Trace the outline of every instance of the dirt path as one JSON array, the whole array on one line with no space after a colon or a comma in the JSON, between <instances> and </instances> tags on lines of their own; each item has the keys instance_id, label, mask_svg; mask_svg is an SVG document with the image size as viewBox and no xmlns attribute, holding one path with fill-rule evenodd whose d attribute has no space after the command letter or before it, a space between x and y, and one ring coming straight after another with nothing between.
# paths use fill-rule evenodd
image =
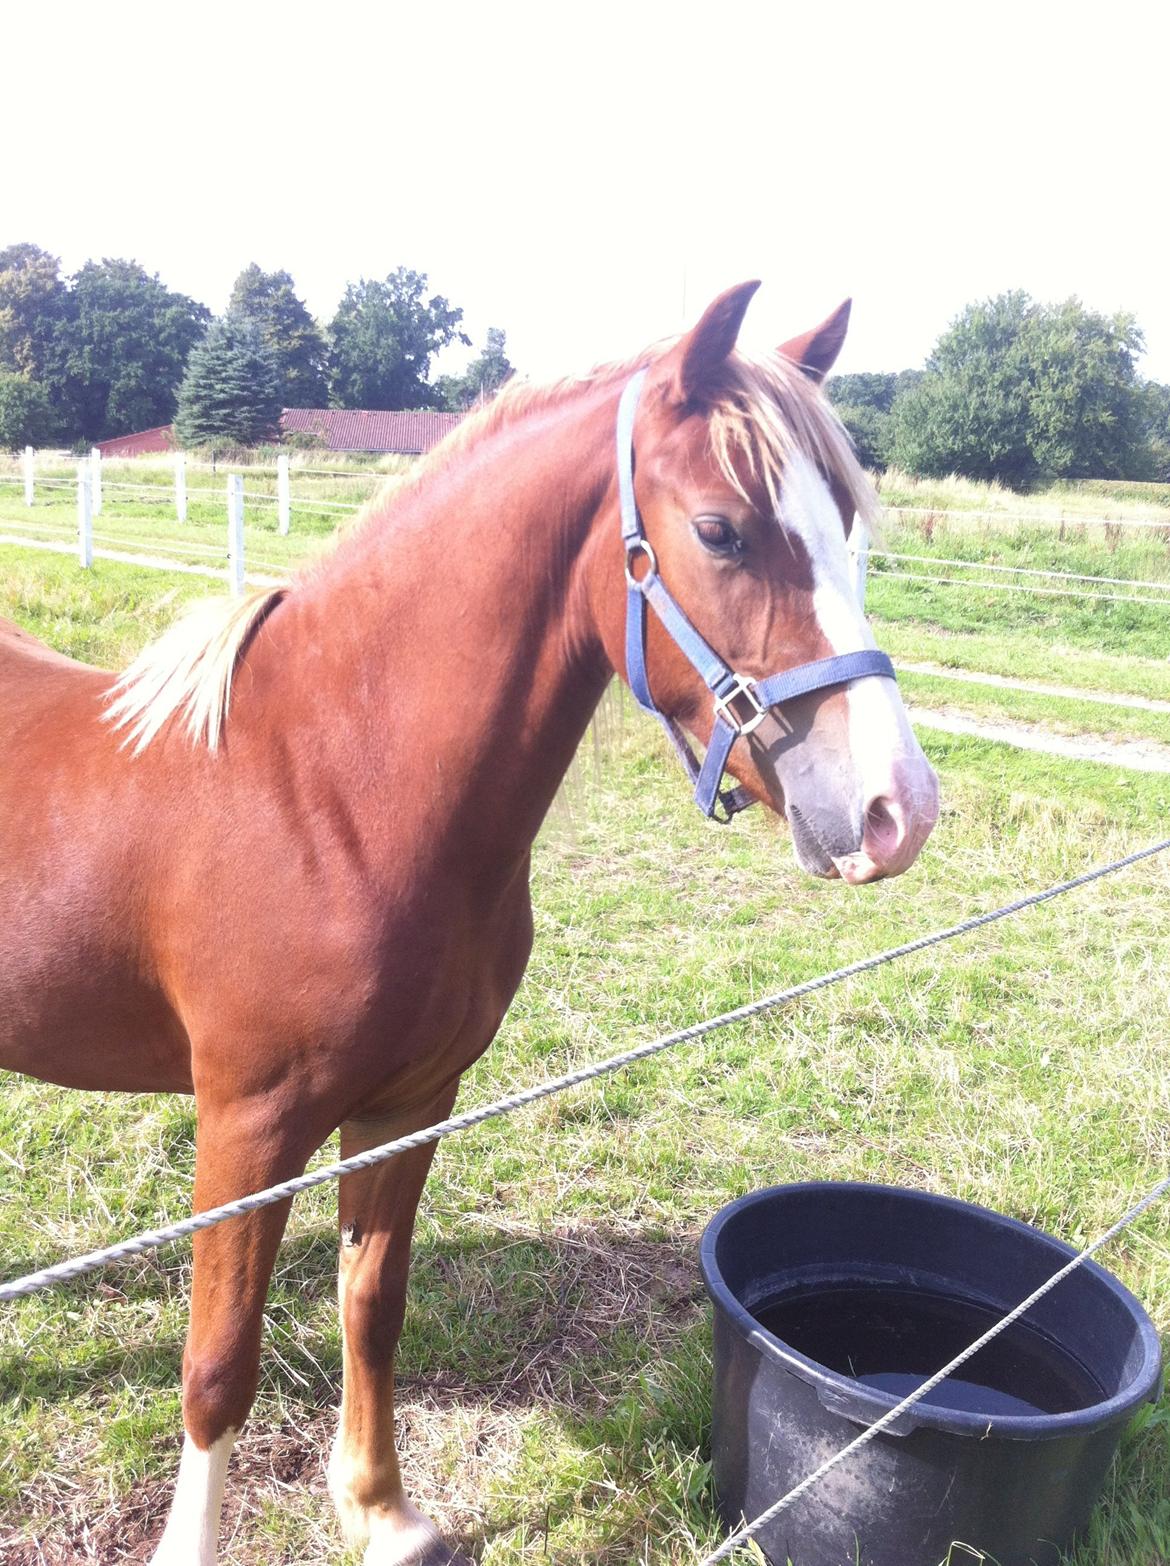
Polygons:
<instances>
[{"instance_id":1,"label":"dirt path","mask_svg":"<svg viewBox=\"0 0 1170 1566\"><path fill-rule=\"evenodd\" d=\"M942 677L961 682L992 686L1037 694L1071 698L1086 702L1170 713L1170 701L1135 695L1086 690L1066 685L1025 680L987 673L957 669L934 663L899 660L897 667L908 672Z\"/></svg>"},{"instance_id":2,"label":"dirt path","mask_svg":"<svg viewBox=\"0 0 1170 1566\"><path fill-rule=\"evenodd\" d=\"M954 734L969 735L1012 745L1023 749L1102 763L1145 772L1170 773L1170 745L1148 740L1111 741L1095 735L1075 736L1057 734L1039 724L971 717L948 709L927 709L908 707L909 715L915 725Z\"/></svg>"}]
</instances>

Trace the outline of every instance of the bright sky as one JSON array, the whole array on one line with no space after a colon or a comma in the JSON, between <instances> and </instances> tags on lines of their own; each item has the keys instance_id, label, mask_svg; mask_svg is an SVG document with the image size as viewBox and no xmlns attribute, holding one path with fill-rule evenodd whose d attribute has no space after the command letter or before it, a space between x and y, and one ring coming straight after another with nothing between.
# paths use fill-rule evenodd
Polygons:
<instances>
[{"instance_id":1,"label":"bright sky","mask_svg":"<svg viewBox=\"0 0 1170 1566\"><path fill-rule=\"evenodd\" d=\"M1148 339L1143 374L1170 382L1170 290L1166 83L1170 10L1160 0L1096 2L782 4L589 0L589 4L413 3L143 5L114 4L20 6L5 18L5 174L0 206L0 244L27 238L60 255L70 271L92 256L129 256L218 312L243 264L288 269L313 311L328 320L347 281L410 265L463 311L477 348L489 324L506 328L510 359L532 377L550 376L628 352L694 318L714 293L749 276L765 279L744 334L757 343L780 341L825 316L847 293L856 301L842 371L917 366L963 304L1017 286L1046 301L1076 294L1099 311L1133 310Z\"/></svg>"}]
</instances>

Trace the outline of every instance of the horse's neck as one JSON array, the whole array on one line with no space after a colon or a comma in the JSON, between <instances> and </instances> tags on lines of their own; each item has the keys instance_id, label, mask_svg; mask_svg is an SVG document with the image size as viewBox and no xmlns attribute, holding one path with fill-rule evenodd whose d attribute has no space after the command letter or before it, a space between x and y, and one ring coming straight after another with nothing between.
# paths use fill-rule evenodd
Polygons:
<instances>
[{"instance_id":1,"label":"horse's neck","mask_svg":"<svg viewBox=\"0 0 1170 1566\"><path fill-rule=\"evenodd\" d=\"M469 863L506 862L526 854L611 674L593 625L588 580L599 547L592 526L612 483L612 396L598 389L578 394L569 406L531 415L499 430L393 502L282 608L291 622L284 692L294 712L313 704L312 762L332 770L354 813L373 835L421 830Z\"/></svg>"}]
</instances>

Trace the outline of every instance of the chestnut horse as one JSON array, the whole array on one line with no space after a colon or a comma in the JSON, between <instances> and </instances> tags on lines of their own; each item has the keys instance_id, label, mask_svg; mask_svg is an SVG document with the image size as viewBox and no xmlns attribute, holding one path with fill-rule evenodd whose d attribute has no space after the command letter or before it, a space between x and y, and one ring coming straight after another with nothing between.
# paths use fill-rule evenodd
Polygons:
<instances>
[{"instance_id":1,"label":"chestnut horse","mask_svg":"<svg viewBox=\"0 0 1170 1566\"><path fill-rule=\"evenodd\" d=\"M848 306L776 353L750 357L734 347L754 283L724 293L681 340L577 381L507 390L461 428L327 557L283 588L182 618L119 679L56 654L13 626L0 627L0 907L0 1065L73 1088L194 1092L198 1113L194 1205L202 1209L295 1175L337 1127L345 1156L446 1117L464 1071L494 1037L527 963L533 932L528 882L531 844L613 671L626 674L628 594L653 571L689 625L738 675L733 702L777 671L874 648L848 576L846 533L875 506L872 491L819 387L843 340ZM937 815L937 789L887 670L853 675L732 724L730 766L749 795L788 817L806 871L859 884L912 864ZM344 1381L330 1484L348 1539L367 1542L366 1566L460 1561L403 1492L394 1445L393 1361L403 1315L412 1226L433 1146L344 1179L339 1188ZM184 1443L170 1517L153 1559L168 1566L213 1566L227 1459L256 1390L264 1298L289 1207L283 1203L197 1234L183 1378ZM674 732L707 743L719 725L706 681L654 615L648 618L643 685ZM634 368L646 369L630 424L639 544L625 546L614 443L619 397Z\"/></svg>"}]
</instances>

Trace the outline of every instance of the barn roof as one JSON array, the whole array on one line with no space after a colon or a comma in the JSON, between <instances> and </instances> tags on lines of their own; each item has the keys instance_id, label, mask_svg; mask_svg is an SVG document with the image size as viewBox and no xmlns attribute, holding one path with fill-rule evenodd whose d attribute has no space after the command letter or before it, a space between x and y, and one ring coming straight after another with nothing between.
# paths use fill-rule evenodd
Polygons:
<instances>
[{"instance_id":1,"label":"barn roof","mask_svg":"<svg viewBox=\"0 0 1170 1566\"><path fill-rule=\"evenodd\" d=\"M343 452L372 452L416 455L426 453L457 425L463 415L449 412L310 409L284 409L281 416L281 433L311 433L329 450Z\"/></svg>"}]
</instances>

